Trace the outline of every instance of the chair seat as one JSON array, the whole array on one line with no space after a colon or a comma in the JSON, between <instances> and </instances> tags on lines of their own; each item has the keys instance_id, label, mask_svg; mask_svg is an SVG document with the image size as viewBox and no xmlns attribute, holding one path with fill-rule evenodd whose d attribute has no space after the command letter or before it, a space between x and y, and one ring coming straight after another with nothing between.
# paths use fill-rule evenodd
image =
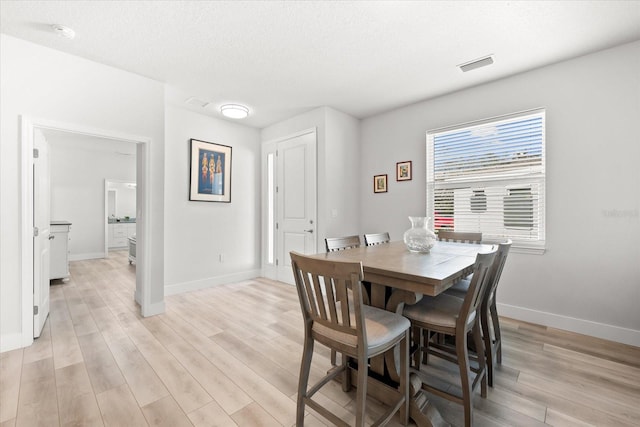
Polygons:
<instances>
[{"instance_id":1,"label":"chair seat","mask_svg":"<svg viewBox=\"0 0 640 427\"><path fill-rule=\"evenodd\" d=\"M451 287L445 291L446 295L454 296L458 298L464 299L467 293L471 281L470 278L465 278L458 281Z\"/></svg>"},{"instance_id":2,"label":"chair seat","mask_svg":"<svg viewBox=\"0 0 640 427\"><path fill-rule=\"evenodd\" d=\"M419 302L413 305L406 305L403 312L404 316L408 318L412 321L427 325L431 325L434 329L455 329L457 320L464 300L446 294L442 294L432 298L424 297Z\"/></svg>"},{"instance_id":3,"label":"chair seat","mask_svg":"<svg viewBox=\"0 0 640 427\"><path fill-rule=\"evenodd\" d=\"M390 347L389 343L401 338L404 334L406 330L410 328L410 321L405 317L401 315L374 307L363 305L361 307L365 320L365 327L367 339L367 354L372 355L378 354ZM312 328L314 332L355 349L357 346L357 336L339 332L329 328L319 323L315 322ZM350 314L352 325L355 321L355 316L352 309Z\"/></svg>"}]
</instances>

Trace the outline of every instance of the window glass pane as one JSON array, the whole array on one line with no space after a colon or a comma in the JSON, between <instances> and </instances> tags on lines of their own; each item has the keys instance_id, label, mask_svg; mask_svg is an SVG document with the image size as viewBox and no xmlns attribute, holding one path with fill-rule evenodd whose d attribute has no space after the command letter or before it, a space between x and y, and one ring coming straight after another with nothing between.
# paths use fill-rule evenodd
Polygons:
<instances>
[{"instance_id":1,"label":"window glass pane","mask_svg":"<svg viewBox=\"0 0 640 427\"><path fill-rule=\"evenodd\" d=\"M515 246L544 247L544 227L545 161L544 154L545 130L545 114L543 110L513 115L427 132L427 215L433 217L435 231L445 227L456 231L483 232L483 240L512 238Z\"/></svg>"},{"instance_id":2,"label":"window glass pane","mask_svg":"<svg viewBox=\"0 0 640 427\"><path fill-rule=\"evenodd\" d=\"M267 157L267 177L268 205L267 209L268 215L267 250L267 263L272 264L274 263L274 240L275 206L274 182L275 178L274 161L274 154L270 153Z\"/></svg>"}]
</instances>

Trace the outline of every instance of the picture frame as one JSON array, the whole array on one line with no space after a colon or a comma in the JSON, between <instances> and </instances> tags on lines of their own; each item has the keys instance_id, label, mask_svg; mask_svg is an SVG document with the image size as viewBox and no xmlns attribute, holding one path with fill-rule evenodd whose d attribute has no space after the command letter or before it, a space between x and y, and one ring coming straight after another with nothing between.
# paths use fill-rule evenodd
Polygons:
<instances>
[{"instance_id":1,"label":"picture frame","mask_svg":"<svg viewBox=\"0 0 640 427\"><path fill-rule=\"evenodd\" d=\"M190 139L190 178L189 201L196 201L219 202L231 203L231 181L232 147L220 144L194 139Z\"/></svg>"},{"instance_id":2,"label":"picture frame","mask_svg":"<svg viewBox=\"0 0 640 427\"><path fill-rule=\"evenodd\" d=\"M374 193L384 193L388 191L387 184L387 174L383 174L381 175L375 175L373 184L374 188Z\"/></svg>"},{"instance_id":3,"label":"picture frame","mask_svg":"<svg viewBox=\"0 0 640 427\"><path fill-rule=\"evenodd\" d=\"M405 161L396 163L396 181L405 181L412 180L412 161Z\"/></svg>"}]
</instances>

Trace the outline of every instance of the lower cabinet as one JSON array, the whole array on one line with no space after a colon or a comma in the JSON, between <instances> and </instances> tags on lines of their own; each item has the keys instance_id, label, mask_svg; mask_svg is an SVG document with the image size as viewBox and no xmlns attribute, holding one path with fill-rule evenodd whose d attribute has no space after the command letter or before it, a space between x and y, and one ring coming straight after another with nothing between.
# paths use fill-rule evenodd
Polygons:
<instances>
[{"instance_id":1,"label":"lower cabinet","mask_svg":"<svg viewBox=\"0 0 640 427\"><path fill-rule=\"evenodd\" d=\"M50 279L63 279L69 277L69 234L71 223L63 221L56 221L50 223Z\"/></svg>"},{"instance_id":2,"label":"lower cabinet","mask_svg":"<svg viewBox=\"0 0 640 427\"><path fill-rule=\"evenodd\" d=\"M128 238L133 236L136 232L136 223L124 223L113 223L109 224L108 229L109 227L108 246L110 248L126 248L128 245Z\"/></svg>"}]
</instances>

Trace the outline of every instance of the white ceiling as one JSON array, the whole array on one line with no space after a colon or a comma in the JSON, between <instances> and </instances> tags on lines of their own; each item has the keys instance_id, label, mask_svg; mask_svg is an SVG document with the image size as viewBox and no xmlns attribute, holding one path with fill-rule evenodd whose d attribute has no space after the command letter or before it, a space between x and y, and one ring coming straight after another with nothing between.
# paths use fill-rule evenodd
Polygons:
<instances>
[{"instance_id":1,"label":"white ceiling","mask_svg":"<svg viewBox=\"0 0 640 427\"><path fill-rule=\"evenodd\" d=\"M241 103L250 107L250 117L241 123L256 127L263 127L319 106L330 106L360 119L405 105L616 45L640 39L640 1L253 1L2 1L0 5L0 32L168 83L178 90L170 101L180 104L190 95L211 102L206 113L219 117L218 106L228 102ZM455 66L489 54L495 55L495 64L465 74ZM52 23L72 27L77 34L74 40L64 39L51 32Z\"/></svg>"}]
</instances>

